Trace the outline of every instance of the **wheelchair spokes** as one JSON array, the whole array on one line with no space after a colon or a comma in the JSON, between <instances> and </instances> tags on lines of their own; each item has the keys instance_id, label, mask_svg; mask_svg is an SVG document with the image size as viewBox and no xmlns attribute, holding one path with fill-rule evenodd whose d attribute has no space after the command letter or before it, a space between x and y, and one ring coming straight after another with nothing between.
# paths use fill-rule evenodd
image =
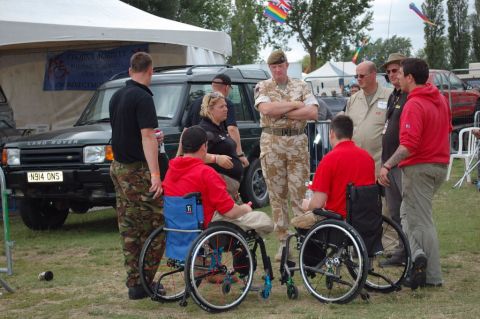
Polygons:
<instances>
[{"instance_id":1,"label":"wheelchair spokes","mask_svg":"<svg viewBox=\"0 0 480 319\"><path fill-rule=\"evenodd\" d=\"M304 282L307 289L314 297L323 302L346 303L354 299L362 289L366 278L366 253L363 243L353 228L344 222L332 221L319 223L307 233L300 250L300 271ZM356 268L357 273L363 274L360 276L351 276L351 268ZM351 257L356 255L355 259ZM355 253L351 253L352 249Z\"/></svg>"},{"instance_id":2,"label":"wheelchair spokes","mask_svg":"<svg viewBox=\"0 0 480 319\"><path fill-rule=\"evenodd\" d=\"M185 292L184 267L183 263L172 259L168 259L164 257L165 243L165 234L162 227L154 231L148 238L145 243L140 255L140 278L145 289L153 300L160 301L175 301L181 299Z\"/></svg>"},{"instance_id":3,"label":"wheelchair spokes","mask_svg":"<svg viewBox=\"0 0 480 319\"><path fill-rule=\"evenodd\" d=\"M239 304L247 294L252 282L253 270L252 257L248 245L242 237L234 231L225 229L224 227L216 227L203 233L192 247L189 260L196 261L187 265L186 273L189 290L193 299L205 310L215 312L227 310Z\"/></svg>"},{"instance_id":4,"label":"wheelchair spokes","mask_svg":"<svg viewBox=\"0 0 480 319\"><path fill-rule=\"evenodd\" d=\"M382 230L382 243L384 250L371 257L371 267L369 270L369 275L366 282L366 287L370 289L385 292L389 292L401 289L401 282L406 275L411 263L410 254L410 249L405 235L399 226L387 217L383 217Z\"/></svg>"}]
</instances>

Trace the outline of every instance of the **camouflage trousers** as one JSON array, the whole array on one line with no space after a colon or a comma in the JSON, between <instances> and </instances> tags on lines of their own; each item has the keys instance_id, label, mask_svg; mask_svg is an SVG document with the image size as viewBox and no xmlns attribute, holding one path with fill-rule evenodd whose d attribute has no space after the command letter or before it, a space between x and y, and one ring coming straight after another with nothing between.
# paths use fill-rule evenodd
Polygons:
<instances>
[{"instance_id":1,"label":"camouflage trousers","mask_svg":"<svg viewBox=\"0 0 480 319\"><path fill-rule=\"evenodd\" d=\"M126 286L130 287L141 284L138 267L140 252L145 241L152 231L164 224L163 211L163 198L152 199L148 194L151 184L150 182L151 178L147 163L139 162L128 164L123 164L115 161L111 164L110 173L116 192L116 204L119 230L121 237L127 277ZM155 256L147 256L147 263L152 264L157 264L163 254L163 247L156 251Z\"/></svg>"},{"instance_id":2,"label":"camouflage trousers","mask_svg":"<svg viewBox=\"0 0 480 319\"><path fill-rule=\"evenodd\" d=\"M307 136L304 134L293 136L278 136L266 133L262 133L260 143L261 151L260 155L262 170L268 189L274 224L274 229L280 241L285 240L288 234L288 230L290 223L288 206L290 201L290 203L294 217L303 214L301 203L306 191L305 182L309 181L309 156L308 151Z\"/></svg>"}]
</instances>

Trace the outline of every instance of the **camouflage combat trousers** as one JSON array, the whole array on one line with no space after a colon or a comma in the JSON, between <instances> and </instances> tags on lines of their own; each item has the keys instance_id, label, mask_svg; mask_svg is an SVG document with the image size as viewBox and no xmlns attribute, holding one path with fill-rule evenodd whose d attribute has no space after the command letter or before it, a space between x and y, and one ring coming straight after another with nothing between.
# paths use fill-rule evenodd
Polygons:
<instances>
[{"instance_id":1,"label":"camouflage combat trousers","mask_svg":"<svg viewBox=\"0 0 480 319\"><path fill-rule=\"evenodd\" d=\"M139 162L128 164L124 164L114 161L111 165L110 170L110 174L116 190L116 204L118 220L118 226L122 241L122 247L125 260L125 266L127 274L127 279L126 283L127 287L132 287L141 283L139 275L138 264L140 252L146 239L154 229L164 224L163 211L163 198L153 199L147 195L151 186L150 179L150 174L147 163ZM163 248L157 251L158 256L148 256L148 263L157 264L163 253Z\"/></svg>"},{"instance_id":2,"label":"camouflage combat trousers","mask_svg":"<svg viewBox=\"0 0 480 319\"><path fill-rule=\"evenodd\" d=\"M307 140L307 136L304 134L293 136L278 136L266 133L262 133L260 142L261 152L260 156L262 169L263 173L268 189L274 224L274 229L279 240L284 240L287 236L290 223L288 209L289 199L294 217L303 214L301 203L306 191L305 182L309 180L309 158Z\"/></svg>"}]
</instances>

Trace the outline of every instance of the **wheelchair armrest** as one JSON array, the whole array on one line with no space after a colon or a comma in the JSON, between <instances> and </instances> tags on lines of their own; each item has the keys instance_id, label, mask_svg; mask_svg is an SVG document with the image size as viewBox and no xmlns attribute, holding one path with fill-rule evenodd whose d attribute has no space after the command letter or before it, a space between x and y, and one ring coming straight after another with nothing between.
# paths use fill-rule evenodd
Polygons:
<instances>
[{"instance_id":1,"label":"wheelchair armrest","mask_svg":"<svg viewBox=\"0 0 480 319\"><path fill-rule=\"evenodd\" d=\"M190 192L192 193L188 193L182 197L185 199L187 199L193 197L197 197L195 198L200 199L201 197L201 193L199 192Z\"/></svg>"},{"instance_id":2,"label":"wheelchair armrest","mask_svg":"<svg viewBox=\"0 0 480 319\"><path fill-rule=\"evenodd\" d=\"M322 216L327 218L339 220L343 220L342 216L338 213L332 211L321 209L316 209L312 212L316 215Z\"/></svg>"}]
</instances>

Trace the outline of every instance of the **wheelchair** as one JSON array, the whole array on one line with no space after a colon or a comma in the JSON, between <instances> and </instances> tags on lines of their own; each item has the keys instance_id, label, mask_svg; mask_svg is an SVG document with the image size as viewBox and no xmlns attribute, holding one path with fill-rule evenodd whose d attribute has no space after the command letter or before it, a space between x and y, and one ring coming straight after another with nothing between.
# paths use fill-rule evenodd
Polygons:
<instances>
[{"instance_id":1,"label":"wheelchair","mask_svg":"<svg viewBox=\"0 0 480 319\"><path fill-rule=\"evenodd\" d=\"M381 292L385 293L400 290L402 282L411 266L411 258L410 249L405 235L398 224L381 214L381 202L380 189L378 185L360 186L356 187L349 183L347 187L347 217L345 222L340 214L330 211L320 209L314 210L314 213L325 218L308 230L297 229L296 233L289 235L282 253L280 269L281 283L286 285L288 299L294 299L298 298L298 289L293 280L294 271L299 271L306 288L315 298L322 302L343 304L352 301L360 294L363 300L369 300L369 295L365 290ZM290 240L296 237L296 248L299 252L299 266L287 259L290 251ZM394 264L386 263L394 254L402 256L401 260Z\"/></svg>"},{"instance_id":2,"label":"wheelchair","mask_svg":"<svg viewBox=\"0 0 480 319\"><path fill-rule=\"evenodd\" d=\"M238 306L244 299L249 291L258 291L261 297L266 299L270 296L273 277L271 262L267 254L263 239L253 230L245 231L233 224L226 222L211 222L205 230L203 226L203 209L201 202L200 193L191 193L181 197L164 197L164 206L165 226L160 227L151 233L144 245L141 252L139 262L139 271L142 285L153 301L164 302L180 301L181 306L187 306L186 300L189 296L203 309L209 312L223 312ZM257 264L257 249L260 249L264 272L262 285L258 287L253 287L253 279Z\"/></svg>"}]
</instances>

